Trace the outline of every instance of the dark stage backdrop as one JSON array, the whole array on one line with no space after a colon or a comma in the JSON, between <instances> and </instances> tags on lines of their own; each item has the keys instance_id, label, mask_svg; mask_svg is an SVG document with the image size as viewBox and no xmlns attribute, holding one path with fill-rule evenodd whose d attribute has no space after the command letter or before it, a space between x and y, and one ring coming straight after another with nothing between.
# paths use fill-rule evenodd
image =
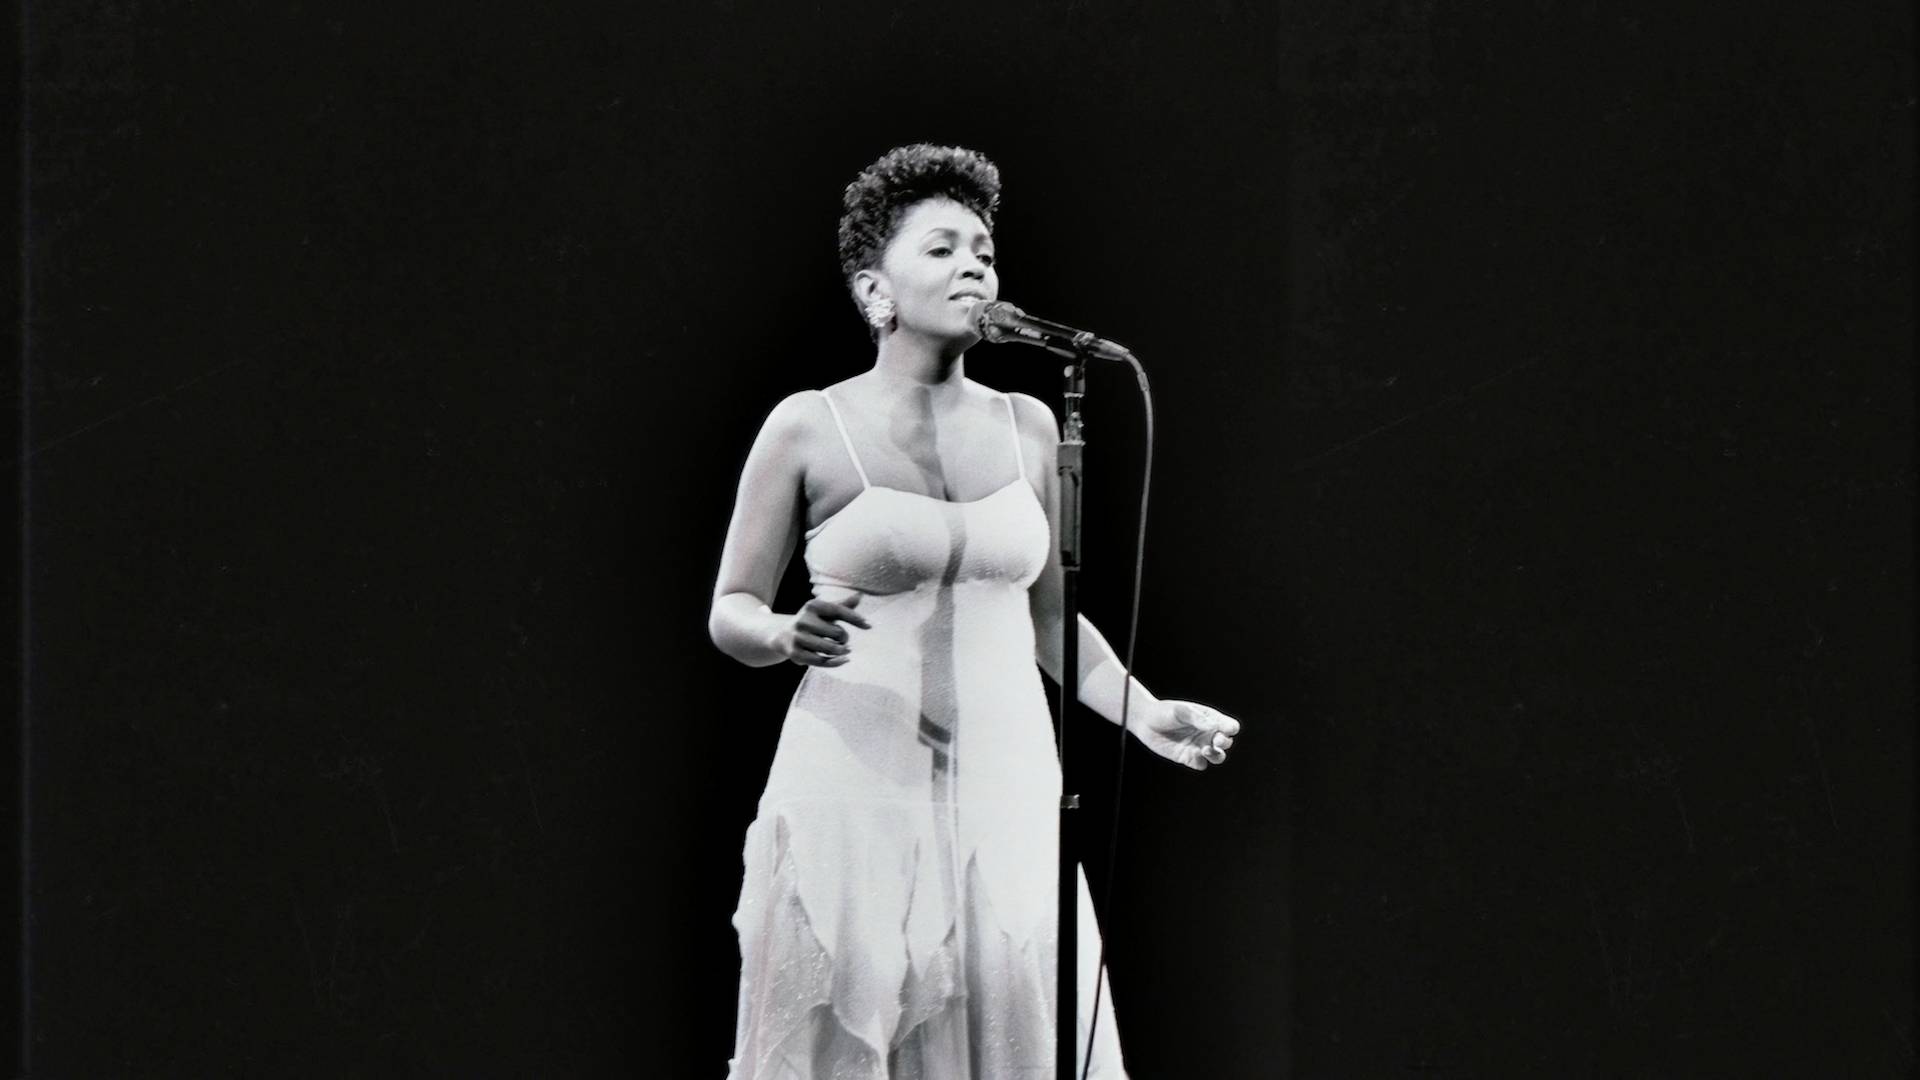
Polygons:
<instances>
[{"instance_id":1,"label":"dark stage backdrop","mask_svg":"<svg viewBox=\"0 0 1920 1080\"><path fill-rule=\"evenodd\" d=\"M328 5L28 5L31 348L23 398L29 580L31 1075L719 1075L732 1045L740 846L797 671L741 669L707 644L705 611L739 466L762 416L783 394L857 373L871 357L832 256L840 186L889 145L922 139L976 145L1001 162L1008 188L998 237L1008 298L1132 344L1156 377L1161 432L1138 668L1159 692L1217 703L1247 724L1231 765L1197 777L1131 754L1117 863L1108 912L1120 1021L1135 1077L1887 1075L1912 1068L1912 32L1905 5L1749 5L1711 16L1681 5L1103 3L835 10L742 2L363 14ZM1142 428L1129 378L1095 372L1087 609L1116 641L1123 634ZM1057 401L1057 368L1041 354L998 347L968 357L973 378ZM1104 830L1114 749L1086 727L1087 790Z\"/></svg>"}]
</instances>

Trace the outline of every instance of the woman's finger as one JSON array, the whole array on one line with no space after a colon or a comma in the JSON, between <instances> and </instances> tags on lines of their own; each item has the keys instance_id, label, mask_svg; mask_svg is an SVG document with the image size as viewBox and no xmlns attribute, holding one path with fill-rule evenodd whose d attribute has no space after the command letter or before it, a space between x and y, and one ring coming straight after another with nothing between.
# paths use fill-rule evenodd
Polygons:
<instances>
[{"instance_id":1,"label":"woman's finger","mask_svg":"<svg viewBox=\"0 0 1920 1080\"><path fill-rule=\"evenodd\" d=\"M1231 736L1239 734L1240 724L1236 719L1207 706L1195 706L1200 718L1199 726Z\"/></svg>"},{"instance_id":2,"label":"woman's finger","mask_svg":"<svg viewBox=\"0 0 1920 1080\"><path fill-rule=\"evenodd\" d=\"M802 619L800 626L802 631L816 638L841 642L848 640L850 634L843 628L816 617Z\"/></svg>"},{"instance_id":3,"label":"woman's finger","mask_svg":"<svg viewBox=\"0 0 1920 1080\"><path fill-rule=\"evenodd\" d=\"M815 650L835 655L843 654L849 651L849 647L844 636L823 635L819 640Z\"/></svg>"},{"instance_id":4,"label":"woman's finger","mask_svg":"<svg viewBox=\"0 0 1920 1080\"><path fill-rule=\"evenodd\" d=\"M850 651L849 647L840 641L821 634L801 635L797 642L804 649L825 655L843 655Z\"/></svg>"},{"instance_id":5,"label":"woman's finger","mask_svg":"<svg viewBox=\"0 0 1920 1080\"><path fill-rule=\"evenodd\" d=\"M848 605L822 600L815 600L809 604L822 618L836 622L844 621L864 629L871 629L869 622Z\"/></svg>"}]
</instances>

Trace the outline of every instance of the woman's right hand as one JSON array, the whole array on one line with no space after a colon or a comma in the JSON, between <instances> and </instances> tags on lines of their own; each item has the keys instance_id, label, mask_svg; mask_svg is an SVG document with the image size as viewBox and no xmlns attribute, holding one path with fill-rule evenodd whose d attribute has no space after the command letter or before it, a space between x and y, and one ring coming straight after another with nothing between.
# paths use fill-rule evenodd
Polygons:
<instances>
[{"instance_id":1,"label":"woman's right hand","mask_svg":"<svg viewBox=\"0 0 1920 1080\"><path fill-rule=\"evenodd\" d=\"M839 624L845 623L865 629L871 628L867 620L855 611L862 594L855 591L839 603L817 597L808 601L799 611L783 620L772 642L773 647L788 661L804 666L835 667L844 665L850 658L849 631Z\"/></svg>"}]
</instances>

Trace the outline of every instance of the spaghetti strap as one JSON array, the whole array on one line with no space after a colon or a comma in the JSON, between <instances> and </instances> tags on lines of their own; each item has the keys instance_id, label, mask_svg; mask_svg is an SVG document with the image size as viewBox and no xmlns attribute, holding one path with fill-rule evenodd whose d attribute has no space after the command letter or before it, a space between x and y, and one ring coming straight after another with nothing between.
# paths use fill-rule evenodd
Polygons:
<instances>
[{"instance_id":1,"label":"spaghetti strap","mask_svg":"<svg viewBox=\"0 0 1920 1080\"><path fill-rule=\"evenodd\" d=\"M1003 393L1002 397L1006 404L1013 436L1013 442L1020 479L1024 481L1028 478L1024 468L1024 459L1022 451L1019 431L1011 395Z\"/></svg>"},{"instance_id":2,"label":"spaghetti strap","mask_svg":"<svg viewBox=\"0 0 1920 1080\"><path fill-rule=\"evenodd\" d=\"M853 447L838 410L826 389L820 389L819 393L826 402L850 459L863 484L863 490L871 486L863 467Z\"/></svg>"}]
</instances>

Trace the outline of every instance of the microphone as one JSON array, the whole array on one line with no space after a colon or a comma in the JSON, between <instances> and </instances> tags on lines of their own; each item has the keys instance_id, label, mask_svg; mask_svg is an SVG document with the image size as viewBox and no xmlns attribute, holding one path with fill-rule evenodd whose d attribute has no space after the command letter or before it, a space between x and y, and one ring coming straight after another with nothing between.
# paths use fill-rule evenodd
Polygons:
<instances>
[{"instance_id":1,"label":"microphone","mask_svg":"<svg viewBox=\"0 0 1920 1080\"><path fill-rule=\"evenodd\" d=\"M1038 346L1056 354L1071 358L1082 356L1124 362L1132 357L1128 349L1114 342L1099 338L1086 331L1032 317L1009 302L975 302L969 318L983 340L992 343L1014 342Z\"/></svg>"}]
</instances>

